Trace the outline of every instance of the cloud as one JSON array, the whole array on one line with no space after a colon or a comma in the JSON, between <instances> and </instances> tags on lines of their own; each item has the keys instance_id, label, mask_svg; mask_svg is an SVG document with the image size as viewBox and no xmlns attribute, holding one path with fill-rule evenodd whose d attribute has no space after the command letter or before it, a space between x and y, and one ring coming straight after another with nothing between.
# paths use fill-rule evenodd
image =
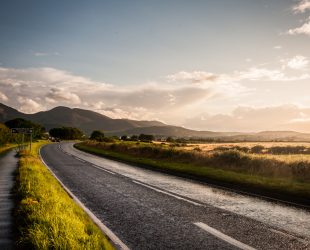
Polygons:
<instances>
[{"instance_id":1,"label":"cloud","mask_svg":"<svg viewBox=\"0 0 310 250\"><path fill-rule=\"evenodd\" d=\"M275 48L273 49L280 50L283 48L281 45L277 45L273 47Z\"/></svg>"},{"instance_id":2,"label":"cloud","mask_svg":"<svg viewBox=\"0 0 310 250\"><path fill-rule=\"evenodd\" d=\"M8 97L4 94L1 92L0 93L0 101L8 101Z\"/></svg>"},{"instance_id":3,"label":"cloud","mask_svg":"<svg viewBox=\"0 0 310 250\"><path fill-rule=\"evenodd\" d=\"M207 81L212 82L217 80L218 78L218 76L212 73L200 71L196 71L190 72L182 71L175 74L169 75L167 77L168 80L173 82L178 81L190 81L193 83L198 83Z\"/></svg>"},{"instance_id":4,"label":"cloud","mask_svg":"<svg viewBox=\"0 0 310 250\"><path fill-rule=\"evenodd\" d=\"M298 55L288 61L287 66L292 69L301 70L305 69L308 65L309 64L309 60L305 57L300 55Z\"/></svg>"},{"instance_id":5,"label":"cloud","mask_svg":"<svg viewBox=\"0 0 310 250\"><path fill-rule=\"evenodd\" d=\"M293 11L296 13L304 13L305 11L310 9L310 1L308 0L303 0L301 1L296 5L293 7Z\"/></svg>"},{"instance_id":6,"label":"cloud","mask_svg":"<svg viewBox=\"0 0 310 250\"><path fill-rule=\"evenodd\" d=\"M309 74L287 75L285 69L250 68L243 71L236 71L230 74L214 74L207 71L195 71L191 72L183 71L170 75L163 82L153 82L137 85L125 85L119 86L96 81L61 70L53 68L31 68L21 69L0 67L0 91L4 96L6 104L26 113L30 113L50 109L56 106L65 106L83 108L93 110L113 118L120 118L152 120L156 119L169 123L180 124L188 114L193 116L208 108L209 104L221 106L223 101L239 100L245 96L251 94L255 88L248 87L248 83L259 81L290 81L310 78ZM234 113L230 116L224 115L211 116L207 114L203 114L209 123L202 122L195 118L197 125L201 124L205 129L210 128L217 130L232 128L247 129L244 123L237 123L234 118L241 118ZM254 122L246 124L251 128L256 126ZM299 117L294 115L291 120L296 122ZM187 124L193 126L189 119Z\"/></svg>"},{"instance_id":7,"label":"cloud","mask_svg":"<svg viewBox=\"0 0 310 250\"><path fill-rule=\"evenodd\" d=\"M42 110L42 106L40 104L33 100L29 98L19 96L17 99L18 103L20 103L20 107L19 110L26 113L34 113Z\"/></svg>"},{"instance_id":8,"label":"cloud","mask_svg":"<svg viewBox=\"0 0 310 250\"><path fill-rule=\"evenodd\" d=\"M60 101L63 101L72 104L80 104L81 102L80 97L77 95L66 90L62 88L51 88L47 94L46 96L46 100L51 103L56 103Z\"/></svg>"},{"instance_id":9,"label":"cloud","mask_svg":"<svg viewBox=\"0 0 310 250\"><path fill-rule=\"evenodd\" d=\"M290 35L297 35L302 34L310 36L310 19L309 17L308 21L301 26L296 28L290 29L287 33Z\"/></svg>"},{"instance_id":10,"label":"cloud","mask_svg":"<svg viewBox=\"0 0 310 250\"><path fill-rule=\"evenodd\" d=\"M186 81L193 83L216 83L213 85L206 85L209 86L216 86L216 84L232 84L236 86L239 84L234 84L241 81L279 81L287 82L285 81L293 81L304 80L310 78L310 75L306 73L297 75L290 76L285 73L285 68L274 69L270 69L258 67L252 67L248 69L243 71L236 71L230 74L220 74L216 75L208 72L198 71L188 72L182 71L175 74L170 75L167 77L169 80L174 82L181 81L181 82ZM295 57L286 61L281 61L284 62L288 65L284 65L294 69L303 69L307 66L309 62L306 57L302 56L295 56Z\"/></svg>"},{"instance_id":11,"label":"cloud","mask_svg":"<svg viewBox=\"0 0 310 250\"><path fill-rule=\"evenodd\" d=\"M224 114L210 115L207 113L202 113L187 119L183 125L191 128L204 130L223 131L239 131L252 132L268 130L295 130L303 132L309 132L310 120L310 108L302 108L295 105L283 105L281 106L267 107L257 108L245 106L238 107L230 114Z\"/></svg>"},{"instance_id":12,"label":"cloud","mask_svg":"<svg viewBox=\"0 0 310 250\"><path fill-rule=\"evenodd\" d=\"M206 100L213 97L213 90L206 86L182 84L178 85L173 84L166 81L161 83L148 83L139 85L118 87L120 86L94 81L84 77L74 75L69 72L52 68L30 68L26 69L4 68L0 68L0 89L10 100L7 104L19 109L24 105L22 110L26 112L34 112L38 110L40 105L41 110L49 109L59 105L92 109L103 114L108 114L114 117L119 117L122 115L127 118L150 118L157 117L164 112L171 113L182 108L193 104L202 100ZM16 96L23 98L16 102ZM37 103L36 104L30 101L31 100Z\"/></svg>"},{"instance_id":13,"label":"cloud","mask_svg":"<svg viewBox=\"0 0 310 250\"><path fill-rule=\"evenodd\" d=\"M45 52L34 52L34 55L37 57L41 57L54 56L58 56L61 54L58 52L49 53Z\"/></svg>"}]
</instances>

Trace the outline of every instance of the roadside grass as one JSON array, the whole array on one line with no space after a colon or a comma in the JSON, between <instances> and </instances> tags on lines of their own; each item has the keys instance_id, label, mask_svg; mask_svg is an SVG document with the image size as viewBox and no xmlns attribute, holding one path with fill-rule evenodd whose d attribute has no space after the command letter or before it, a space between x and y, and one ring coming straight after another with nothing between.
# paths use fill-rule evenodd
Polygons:
<instances>
[{"instance_id":1,"label":"roadside grass","mask_svg":"<svg viewBox=\"0 0 310 250\"><path fill-rule=\"evenodd\" d=\"M4 153L5 152L10 149L14 148L16 145L12 144L8 144L4 145L1 145L0 148L0 154Z\"/></svg>"},{"instance_id":2,"label":"roadside grass","mask_svg":"<svg viewBox=\"0 0 310 250\"><path fill-rule=\"evenodd\" d=\"M295 198L299 197L304 200L310 201L310 163L297 161L289 163L261 157L243 153L234 150L230 151L208 153L195 150L189 151L176 148L165 145L125 142L121 143L98 143L90 141L76 144L75 147L81 150L98 155L144 166L149 166L156 169L167 171L171 173L177 173L216 181L222 183L246 186L252 189L260 189L269 192L281 193L283 195L288 195Z\"/></svg>"},{"instance_id":3,"label":"roadside grass","mask_svg":"<svg viewBox=\"0 0 310 250\"><path fill-rule=\"evenodd\" d=\"M15 189L17 196L17 204L14 215L17 227L17 248L22 249L114 249L107 239L96 225L92 222L88 216L69 196L40 160L38 153L39 148L47 142L34 143L31 151L24 151L20 153L19 166L16 176L16 184Z\"/></svg>"}]
</instances>

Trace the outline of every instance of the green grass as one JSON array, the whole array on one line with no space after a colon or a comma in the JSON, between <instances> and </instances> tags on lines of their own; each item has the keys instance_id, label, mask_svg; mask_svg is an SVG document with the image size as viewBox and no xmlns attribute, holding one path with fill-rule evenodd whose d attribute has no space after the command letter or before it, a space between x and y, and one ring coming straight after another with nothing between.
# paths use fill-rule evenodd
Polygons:
<instances>
[{"instance_id":1,"label":"green grass","mask_svg":"<svg viewBox=\"0 0 310 250\"><path fill-rule=\"evenodd\" d=\"M12 144L8 144L4 145L1 145L0 148L0 154L5 152L9 150L10 149L14 148L16 145Z\"/></svg>"},{"instance_id":2,"label":"green grass","mask_svg":"<svg viewBox=\"0 0 310 250\"><path fill-rule=\"evenodd\" d=\"M85 142L74 145L81 150L98 155L131 163L138 164L142 166L149 166L155 169L168 171L171 173L178 173L213 180L222 183L247 186L253 189L251 190L260 189L269 192L275 192L294 197L299 197L303 199L309 199L310 195L310 183L306 181L299 181L298 178L286 177L286 172L282 176L280 166L273 166L267 159L257 159L234 153L227 153L216 155L208 155L197 152L185 152L164 146L139 144L133 143L124 143L126 144L116 143L112 144L102 143ZM261 168L260 165L268 164L277 170L265 170L266 166ZM263 170L274 174L261 173ZM278 162L272 160L272 164L277 164Z\"/></svg>"},{"instance_id":3,"label":"green grass","mask_svg":"<svg viewBox=\"0 0 310 250\"><path fill-rule=\"evenodd\" d=\"M20 153L19 166L16 178L17 208L16 206L15 213L18 235L17 243L19 248L24 249L114 249L107 239L96 225L90 220L88 216L67 194L45 166L41 162L38 154L38 150L45 142L34 143L31 153L27 151Z\"/></svg>"}]
</instances>

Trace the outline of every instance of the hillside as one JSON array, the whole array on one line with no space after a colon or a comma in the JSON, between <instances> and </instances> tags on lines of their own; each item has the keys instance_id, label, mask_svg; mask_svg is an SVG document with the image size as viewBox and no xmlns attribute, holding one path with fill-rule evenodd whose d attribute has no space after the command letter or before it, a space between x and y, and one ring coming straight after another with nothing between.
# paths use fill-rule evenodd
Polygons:
<instances>
[{"instance_id":1,"label":"hillside","mask_svg":"<svg viewBox=\"0 0 310 250\"><path fill-rule=\"evenodd\" d=\"M240 135L243 133L223 132L201 131L191 130L186 128L175 126L167 125L165 126L156 126L144 127L129 129L121 131L115 131L111 132L111 134L122 135L135 135L143 133L144 134L151 134L159 136L168 137L168 136L183 137L187 137L208 138L212 138L225 137L235 135Z\"/></svg>"},{"instance_id":2,"label":"hillside","mask_svg":"<svg viewBox=\"0 0 310 250\"><path fill-rule=\"evenodd\" d=\"M28 114L22 113L12 108L0 103L0 122L4 122L16 118L23 118L31 121L36 122L41 124L48 130L54 127L68 126L77 127L84 131L85 133L90 134L94 130L112 131L117 130L124 130L147 126L166 126L165 124L157 121L141 121L125 119L113 119L98 113L92 111L75 108L73 109L66 107L56 107L48 111L44 111L33 114Z\"/></svg>"}]
</instances>

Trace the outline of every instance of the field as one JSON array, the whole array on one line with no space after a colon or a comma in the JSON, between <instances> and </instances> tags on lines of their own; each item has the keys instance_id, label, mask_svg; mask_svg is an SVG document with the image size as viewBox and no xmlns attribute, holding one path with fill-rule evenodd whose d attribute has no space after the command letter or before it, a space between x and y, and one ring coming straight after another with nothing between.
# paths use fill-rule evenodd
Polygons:
<instances>
[{"instance_id":1,"label":"field","mask_svg":"<svg viewBox=\"0 0 310 250\"><path fill-rule=\"evenodd\" d=\"M19 249L113 249L108 240L88 217L80 207L74 203L74 202L42 163L38 155L38 150L42 143L35 143L31 152L27 151L20 153L19 167L16 177L16 183L15 190L17 197L17 203L14 216L16 220L18 234L17 245Z\"/></svg>"},{"instance_id":2,"label":"field","mask_svg":"<svg viewBox=\"0 0 310 250\"><path fill-rule=\"evenodd\" d=\"M243 187L242 190L249 190L273 196L281 197L290 200L300 199L307 203L310 201L310 154L307 154L309 148L304 144L287 144L269 143L259 144L255 143L204 144L185 144L130 142L99 143L92 141L88 141L75 146L78 148L93 153L120 160L167 171L171 173L186 175L218 183L222 183L226 186ZM283 154L292 151L302 152L302 154ZM270 152L280 152L277 155Z\"/></svg>"}]
</instances>

